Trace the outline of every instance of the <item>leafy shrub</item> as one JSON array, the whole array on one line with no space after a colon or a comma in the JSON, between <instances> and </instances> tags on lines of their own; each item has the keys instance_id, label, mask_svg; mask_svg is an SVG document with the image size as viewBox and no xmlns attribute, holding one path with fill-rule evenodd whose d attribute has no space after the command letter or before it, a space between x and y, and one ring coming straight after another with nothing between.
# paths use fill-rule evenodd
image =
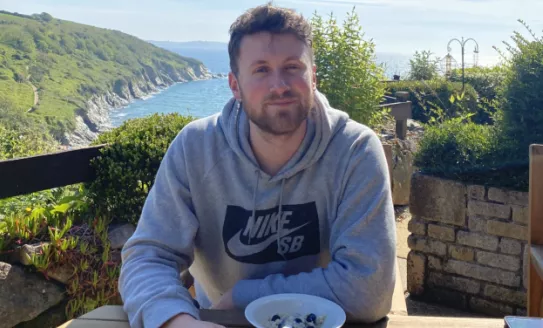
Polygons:
<instances>
[{"instance_id":1,"label":"leafy shrub","mask_svg":"<svg viewBox=\"0 0 543 328\"><path fill-rule=\"evenodd\" d=\"M536 37L531 31L528 26L521 21L532 35L533 40L528 40L516 31L512 38L517 49L508 47L511 57L507 60L510 67L505 77L504 86L499 95L504 99L502 119L500 123L505 139L512 140L516 144L514 155L519 156L527 160L529 145L535 143L543 143L543 95L541 91L543 87L543 39Z\"/></svg>"},{"instance_id":2,"label":"leafy shrub","mask_svg":"<svg viewBox=\"0 0 543 328\"><path fill-rule=\"evenodd\" d=\"M92 204L87 197L85 190L80 187L71 186L43 192L42 195L49 194L47 201L36 203L27 202L26 208L8 212L0 223L0 260L10 261L10 254L18 247L25 244L43 244L41 251L28 259L34 269L48 277L60 268L69 273L70 277L66 290L68 300L65 311L66 320L79 316L100 306L121 304L117 287L120 267L119 256L114 257L109 242L107 232L108 220L94 216L91 208Z\"/></svg>"},{"instance_id":3,"label":"leafy shrub","mask_svg":"<svg viewBox=\"0 0 543 328\"><path fill-rule=\"evenodd\" d=\"M432 80L438 78L438 66L439 60L437 57L433 59L431 58L432 52L428 51L424 51L420 52L416 51L414 55L413 59L410 59L410 65L409 80Z\"/></svg>"},{"instance_id":4,"label":"leafy shrub","mask_svg":"<svg viewBox=\"0 0 543 328\"><path fill-rule=\"evenodd\" d=\"M473 113L478 112L477 95L474 89L467 84L463 93L461 83L454 83L441 80L433 80L431 81L402 81L389 83L387 87L387 93L393 95L398 91L405 91L409 92L409 99L412 103L413 119L426 123L433 117L438 118L437 110L442 108L446 117L458 117L466 111Z\"/></svg>"},{"instance_id":5,"label":"leafy shrub","mask_svg":"<svg viewBox=\"0 0 543 328\"><path fill-rule=\"evenodd\" d=\"M507 72L506 68L503 66L496 66L492 67L481 67L465 68L465 82L473 87L479 96L479 102L485 113L481 110L481 115L476 120L483 123L492 123L491 116L497 111L500 106L500 102L498 98L498 90L501 88ZM462 73L461 69L456 69L452 71L449 79L454 82L462 82Z\"/></svg>"},{"instance_id":6,"label":"leafy shrub","mask_svg":"<svg viewBox=\"0 0 543 328\"><path fill-rule=\"evenodd\" d=\"M528 167L523 159L515 159L507 154L511 152L511 143L501 141L497 127L490 125L482 125L457 119L453 119L440 124L425 126L425 133L420 141L419 148L415 156L414 163L422 173L472 183L527 191Z\"/></svg>"},{"instance_id":7,"label":"leafy shrub","mask_svg":"<svg viewBox=\"0 0 543 328\"><path fill-rule=\"evenodd\" d=\"M317 73L318 90L326 95L331 105L348 113L351 118L364 124L372 126L381 114L378 105L384 94L384 86L380 81L384 79L383 69L375 63L375 46L373 42L364 40L358 17L354 10L348 14L341 29L332 14L327 21L315 13L311 21L313 28L314 38L313 45L315 56L315 62L318 68Z\"/></svg>"},{"instance_id":8,"label":"leafy shrub","mask_svg":"<svg viewBox=\"0 0 543 328\"><path fill-rule=\"evenodd\" d=\"M52 152L59 149L59 145L49 136L38 130L20 130L10 129L0 124L0 160L12 159L17 158Z\"/></svg>"},{"instance_id":9,"label":"leafy shrub","mask_svg":"<svg viewBox=\"0 0 543 328\"><path fill-rule=\"evenodd\" d=\"M154 183L154 179L166 150L175 137L185 125L192 121L193 117L186 117L175 114L161 115L155 114L145 118L130 120L119 127L101 135L93 144L109 144L101 151L101 155L93 161L92 166L96 173L96 179L88 184L89 194L93 200L98 212L111 218L115 221L137 223L148 192Z\"/></svg>"}]
</instances>

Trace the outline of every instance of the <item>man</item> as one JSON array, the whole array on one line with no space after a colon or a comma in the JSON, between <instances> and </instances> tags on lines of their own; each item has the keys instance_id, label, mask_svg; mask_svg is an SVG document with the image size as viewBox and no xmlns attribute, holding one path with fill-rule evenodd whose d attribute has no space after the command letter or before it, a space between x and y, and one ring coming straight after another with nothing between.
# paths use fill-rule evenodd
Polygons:
<instances>
[{"instance_id":1,"label":"man","mask_svg":"<svg viewBox=\"0 0 543 328\"><path fill-rule=\"evenodd\" d=\"M214 327L212 323L199 321L199 313L188 291L181 284L179 273L189 267L195 279L196 299L202 308L242 309L255 299L275 293L303 293L316 295L335 301L350 315L367 322L377 321L389 313L395 281L395 225L387 165L381 143L372 130L349 119L344 112L331 108L327 100L316 88L316 68L313 62L310 26L299 14L267 4L247 11L231 26L229 84L234 96L217 115L193 121L183 129L169 147L145 204L135 233L126 244L122 253L123 263L120 279L120 292L132 327Z\"/></svg>"}]
</instances>

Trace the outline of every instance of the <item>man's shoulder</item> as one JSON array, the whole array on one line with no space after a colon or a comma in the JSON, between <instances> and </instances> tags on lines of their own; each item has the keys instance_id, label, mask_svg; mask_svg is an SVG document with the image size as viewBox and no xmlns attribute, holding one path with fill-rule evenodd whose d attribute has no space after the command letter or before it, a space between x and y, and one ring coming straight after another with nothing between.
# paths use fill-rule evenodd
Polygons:
<instances>
[{"instance_id":1,"label":"man's shoulder","mask_svg":"<svg viewBox=\"0 0 543 328\"><path fill-rule=\"evenodd\" d=\"M345 123L343 127L337 132L334 138L338 142L347 146L350 148L356 145L360 146L367 145L370 143L381 142L376 132L372 129L366 125L349 118Z\"/></svg>"},{"instance_id":2,"label":"man's shoulder","mask_svg":"<svg viewBox=\"0 0 543 328\"><path fill-rule=\"evenodd\" d=\"M217 131L219 123L219 119L220 113L217 113L210 116L205 117L201 118L197 118L193 120L184 127L181 131L181 133L189 137L192 136L199 136L203 134L210 133Z\"/></svg>"}]
</instances>

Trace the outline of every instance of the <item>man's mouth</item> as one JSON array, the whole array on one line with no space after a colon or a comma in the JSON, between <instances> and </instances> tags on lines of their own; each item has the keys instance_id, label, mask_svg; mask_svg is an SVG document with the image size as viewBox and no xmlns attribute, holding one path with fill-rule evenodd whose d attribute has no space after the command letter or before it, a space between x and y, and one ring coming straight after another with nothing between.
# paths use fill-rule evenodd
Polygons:
<instances>
[{"instance_id":1,"label":"man's mouth","mask_svg":"<svg viewBox=\"0 0 543 328\"><path fill-rule=\"evenodd\" d=\"M269 105L282 106L293 104L296 102L296 99L280 99L276 100L268 102Z\"/></svg>"}]
</instances>

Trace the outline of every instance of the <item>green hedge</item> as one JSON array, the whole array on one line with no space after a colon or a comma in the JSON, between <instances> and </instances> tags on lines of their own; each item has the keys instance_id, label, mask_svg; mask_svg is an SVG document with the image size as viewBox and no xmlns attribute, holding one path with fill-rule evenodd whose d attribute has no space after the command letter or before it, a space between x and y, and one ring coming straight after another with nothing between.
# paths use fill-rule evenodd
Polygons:
<instances>
[{"instance_id":1,"label":"green hedge","mask_svg":"<svg viewBox=\"0 0 543 328\"><path fill-rule=\"evenodd\" d=\"M451 120L442 124L426 126L424 135L420 141L419 148L415 156L414 164L423 173L470 183L526 191L528 187L528 165L527 158L516 158L511 155L514 148L513 142L505 140L501 137L499 129L494 126L476 124L472 122L462 122L455 120Z\"/></svg>"},{"instance_id":2,"label":"green hedge","mask_svg":"<svg viewBox=\"0 0 543 328\"><path fill-rule=\"evenodd\" d=\"M466 111L476 113L478 109L477 100L477 94L471 86L467 85L465 89L464 97L451 103L451 96L460 96L462 93L462 84L458 83L448 82L444 80L435 80L431 81L408 81L392 82L387 85L387 93L392 96L398 91L409 91L409 99L413 104L413 119L426 123L433 117L437 118L439 116L432 111L439 108L444 110L446 117L456 117Z\"/></svg>"},{"instance_id":3,"label":"green hedge","mask_svg":"<svg viewBox=\"0 0 543 328\"><path fill-rule=\"evenodd\" d=\"M112 221L137 223L139 219L148 192L152 186L162 159L170 144L176 136L193 118L174 114L163 115L155 114L145 118L130 120L119 127L101 135L93 144L109 144L102 151L100 156L91 163L97 177L93 182L86 185L98 213L108 216Z\"/></svg>"}]
</instances>

